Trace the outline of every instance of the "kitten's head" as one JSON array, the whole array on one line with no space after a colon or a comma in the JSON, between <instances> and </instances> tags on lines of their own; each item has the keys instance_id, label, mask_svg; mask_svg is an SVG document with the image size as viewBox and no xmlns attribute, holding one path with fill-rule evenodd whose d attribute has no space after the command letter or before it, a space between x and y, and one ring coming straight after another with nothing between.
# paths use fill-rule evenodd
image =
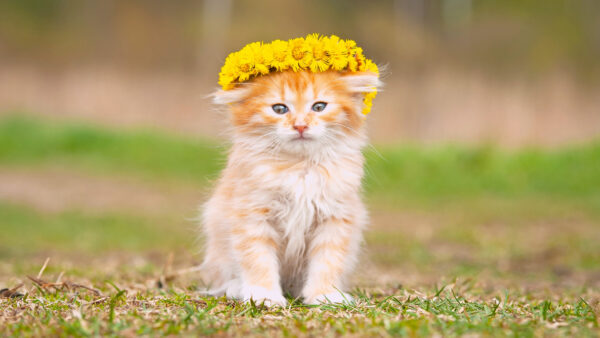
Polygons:
<instances>
[{"instance_id":1,"label":"kitten's head","mask_svg":"<svg viewBox=\"0 0 600 338\"><path fill-rule=\"evenodd\" d=\"M316 73L305 71L298 72L286 71L259 77L234 89L226 91L220 90L214 94L214 101L218 104L229 105L234 132L234 142L238 141L252 144L258 149L299 154L312 153L339 143L353 140L362 142L364 138L363 124L365 116L362 114L364 94L376 90L381 84L377 74L368 72L346 73L331 71Z\"/></svg>"},{"instance_id":2,"label":"kitten's head","mask_svg":"<svg viewBox=\"0 0 600 338\"><path fill-rule=\"evenodd\" d=\"M214 94L214 101L219 104L229 105L231 113L231 119L234 130L234 142L243 142L252 145L255 149L298 154L310 154L343 142L361 145L365 137L362 126L365 117L362 113L364 93L375 91L381 84L377 74L367 72L357 73L343 73L331 71L319 73L314 73L307 71L297 72L287 71L259 77L234 89L226 91L220 90Z\"/></svg>"}]
</instances>

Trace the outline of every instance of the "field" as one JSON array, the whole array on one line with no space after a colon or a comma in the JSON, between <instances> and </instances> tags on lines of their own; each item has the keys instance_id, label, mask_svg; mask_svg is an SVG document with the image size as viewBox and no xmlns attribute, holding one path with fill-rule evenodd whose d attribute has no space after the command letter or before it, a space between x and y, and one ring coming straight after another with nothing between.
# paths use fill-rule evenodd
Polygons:
<instances>
[{"instance_id":1,"label":"field","mask_svg":"<svg viewBox=\"0 0 600 338\"><path fill-rule=\"evenodd\" d=\"M151 130L111 129L84 124L5 115L0 121L0 290L0 322L0 336L197 335L380 335L439 335L598 336L600 307L600 142L550 150L538 149L505 150L493 147L391 145L369 147L365 195L372 217L362 258L353 279L355 304L308 307L295 301L285 310L202 296L201 275L185 271L201 262L201 240L197 235L197 210L225 161L226 144Z\"/></svg>"}]
</instances>

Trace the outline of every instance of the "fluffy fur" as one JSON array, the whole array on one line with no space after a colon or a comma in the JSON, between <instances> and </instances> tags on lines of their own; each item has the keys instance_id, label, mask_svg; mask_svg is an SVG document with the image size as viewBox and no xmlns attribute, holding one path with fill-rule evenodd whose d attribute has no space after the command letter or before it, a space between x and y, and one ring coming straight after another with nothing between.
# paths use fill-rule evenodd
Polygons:
<instances>
[{"instance_id":1,"label":"fluffy fur","mask_svg":"<svg viewBox=\"0 0 600 338\"><path fill-rule=\"evenodd\" d=\"M378 76L372 73L308 72L287 72L259 77L232 90L215 92L214 102L228 106L233 128L232 145L226 166L210 199L205 205L203 215L203 228L206 239L206 251L203 266L204 274L213 294L280 305L286 305L285 292L310 304L350 301L350 296L343 293L345 278L354 265L367 219L367 212L360 198L364 159L360 149L367 143L363 126L362 101L364 94L380 86ZM277 114L271 107L275 104L285 104L290 110L284 114ZM323 111L315 112L311 108L316 101L328 103Z\"/></svg>"}]
</instances>

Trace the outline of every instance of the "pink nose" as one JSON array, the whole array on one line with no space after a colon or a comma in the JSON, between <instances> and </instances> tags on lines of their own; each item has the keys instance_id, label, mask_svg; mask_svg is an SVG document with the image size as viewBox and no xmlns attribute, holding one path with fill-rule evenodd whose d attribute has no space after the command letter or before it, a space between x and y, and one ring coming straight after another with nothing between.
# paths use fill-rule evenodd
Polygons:
<instances>
[{"instance_id":1,"label":"pink nose","mask_svg":"<svg viewBox=\"0 0 600 338\"><path fill-rule=\"evenodd\" d=\"M294 129L296 130L302 135L305 130L308 129L308 126L304 125L294 125Z\"/></svg>"}]
</instances>

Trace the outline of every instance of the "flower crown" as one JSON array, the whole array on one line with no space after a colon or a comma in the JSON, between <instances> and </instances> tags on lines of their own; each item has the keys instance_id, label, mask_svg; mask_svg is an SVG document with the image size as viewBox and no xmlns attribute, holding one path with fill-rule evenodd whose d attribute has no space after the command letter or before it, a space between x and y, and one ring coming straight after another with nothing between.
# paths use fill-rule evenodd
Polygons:
<instances>
[{"instance_id":1,"label":"flower crown","mask_svg":"<svg viewBox=\"0 0 600 338\"><path fill-rule=\"evenodd\" d=\"M379 74L377 65L363 55L363 50L352 40L344 40L334 35L328 37L311 34L304 38L297 38L286 41L276 40L269 43L258 42L250 43L240 50L232 53L227 57L219 75L219 83L225 91L234 88L236 84L244 82L254 77L289 70L296 72L307 70L315 73L330 70L352 72L368 71ZM370 112L373 98L377 95L376 90L364 94L364 108L362 113L366 115Z\"/></svg>"}]
</instances>

